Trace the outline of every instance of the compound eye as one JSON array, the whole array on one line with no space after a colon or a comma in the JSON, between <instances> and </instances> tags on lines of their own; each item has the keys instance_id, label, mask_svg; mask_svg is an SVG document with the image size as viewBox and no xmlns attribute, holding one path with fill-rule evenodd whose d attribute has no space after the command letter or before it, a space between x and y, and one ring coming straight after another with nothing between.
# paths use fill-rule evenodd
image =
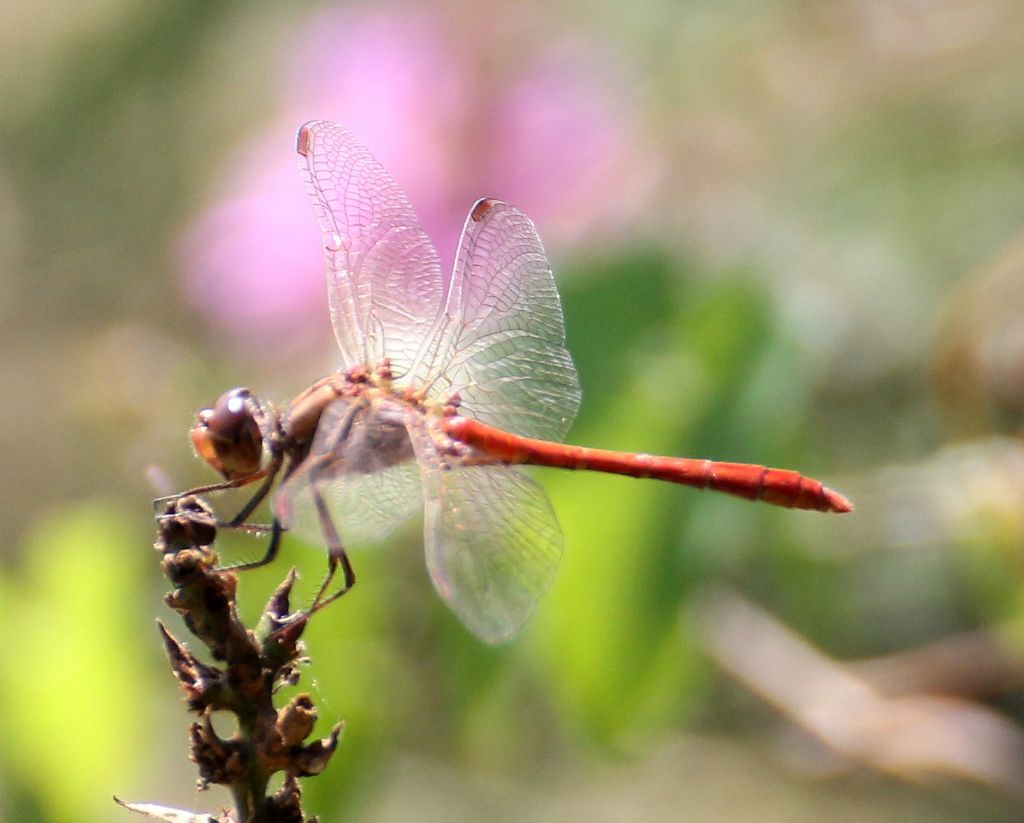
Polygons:
<instances>
[{"instance_id":1,"label":"compound eye","mask_svg":"<svg viewBox=\"0 0 1024 823\"><path fill-rule=\"evenodd\" d=\"M260 412L259 404L247 389L237 388L224 393L212 407L198 412L191 434L196 453L228 480L244 477L259 470L262 458L263 440L257 416Z\"/></svg>"},{"instance_id":2,"label":"compound eye","mask_svg":"<svg viewBox=\"0 0 1024 823\"><path fill-rule=\"evenodd\" d=\"M253 395L246 389L236 388L225 393L218 399L212 409L200 413L210 431L218 437L231 442L237 442L244 437L251 423L255 422L252 410Z\"/></svg>"}]
</instances>

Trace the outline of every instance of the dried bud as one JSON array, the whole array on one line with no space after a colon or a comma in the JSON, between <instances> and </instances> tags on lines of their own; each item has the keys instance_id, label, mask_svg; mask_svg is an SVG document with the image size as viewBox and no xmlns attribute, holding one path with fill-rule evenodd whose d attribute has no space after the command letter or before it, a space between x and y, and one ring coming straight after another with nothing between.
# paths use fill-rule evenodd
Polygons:
<instances>
[{"instance_id":1,"label":"dried bud","mask_svg":"<svg viewBox=\"0 0 1024 823\"><path fill-rule=\"evenodd\" d=\"M202 499L192 496L187 496L168 503L164 512L158 516L159 534L155 548L166 553L172 553L188 548L212 545L216 539L217 529L216 519L210 507Z\"/></svg>"},{"instance_id":2,"label":"dried bud","mask_svg":"<svg viewBox=\"0 0 1024 823\"><path fill-rule=\"evenodd\" d=\"M210 721L210 715L208 711L204 714L202 722L194 722L189 728L191 759L198 765L200 776L199 787L204 790L209 784L231 784L239 779L241 767L241 760L234 745L217 737Z\"/></svg>"},{"instance_id":3,"label":"dried bud","mask_svg":"<svg viewBox=\"0 0 1024 823\"><path fill-rule=\"evenodd\" d=\"M303 650L300 639L308 623L308 614L297 614L293 619L286 623L267 637L263 644L263 653L273 668L282 668L301 654Z\"/></svg>"},{"instance_id":4,"label":"dried bud","mask_svg":"<svg viewBox=\"0 0 1024 823\"><path fill-rule=\"evenodd\" d=\"M315 706L308 694L300 694L279 711L277 720L275 724L283 746L289 748L300 745L312 731L318 716Z\"/></svg>"},{"instance_id":5,"label":"dried bud","mask_svg":"<svg viewBox=\"0 0 1024 823\"><path fill-rule=\"evenodd\" d=\"M162 621L157 621L158 626L175 676L184 691L190 710L202 711L209 707L212 701L209 693L210 687L219 684L222 672L199 661L188 648L173 636Z\"/></svg>"},{"instance_id":6,"label":"dried bud","mask_svg":"<svg viewBox=\"0 0 1024 823\"><path fill-rule=\"evenodd\" d=\"M295 759L297 770L293 772L299 776L312 776L318 774L326 767L338 744L343 727L343 723L339 723L334 726L330 737L319 740L305 747Z\"/></svg>"},{"instance_id":7,"label":"dried bud","mask_svg":"<svg viewBox=\"0 0 1024 823\"><path fill-rule=\"evenodd\" d=\"M264 609L261 619L256 629L257 636L267 637L282 627L290 613L290 598L293 587L298 576L294 566L272 595Z\"/></svg>"}]
</instances>

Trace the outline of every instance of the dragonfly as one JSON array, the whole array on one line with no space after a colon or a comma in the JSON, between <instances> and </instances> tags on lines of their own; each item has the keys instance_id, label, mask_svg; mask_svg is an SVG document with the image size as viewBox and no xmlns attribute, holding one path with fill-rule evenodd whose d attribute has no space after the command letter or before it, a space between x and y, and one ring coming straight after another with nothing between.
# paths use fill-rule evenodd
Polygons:
<instances>
[{"instance_id":1,"label":"dragonfly","mask_svg":"<svg viewBox=\"0 0 1024 823\"><path fill-rule=\"evenodd\" d=\"M283 530L327 546L330 570L314 602L318 607L350 590L357 580L345 546L380 540L423 505L425 562L436 591L471 632L489 644L508 640L523 628L553 578L562 552L562 533L546 492L520 468L527 465L598 471L719 491L784 507L843 513L853 508L843 495L797 472L754 465L601 450L561 444L582 399L577 374L566 345L562 309L550 266L533 222L513 205L489 197L476 202L467 215L451 275L443 273L438 254L400 187L363 144L340 124L314 120L298 128L296 146L299 166L322 235L331 320L342 364L279 410L242 387L225 392L212 407L198 413L191 433L194 450L224 478L221 482L184 492L179 497L259 484L248 503L225 525L239 528L274 488L272 535L264 558L232 568L262 565L273 560ZM338 568L343 578L335 593L325 594Z\"/></svg>"}]
</instances>

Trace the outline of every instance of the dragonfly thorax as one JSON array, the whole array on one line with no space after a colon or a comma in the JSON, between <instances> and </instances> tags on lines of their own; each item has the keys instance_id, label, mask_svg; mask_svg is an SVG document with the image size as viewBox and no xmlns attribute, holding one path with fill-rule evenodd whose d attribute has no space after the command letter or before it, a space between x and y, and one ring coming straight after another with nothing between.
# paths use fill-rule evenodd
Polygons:
<instances>
[{"instance_id":1,"label":"dragonfly thorax","mask_svg":"<svg viewBox=\"0 0 1024 823\"><path fill-rule=\"evenodd\" d=\"M418 409L400 398L379 398L352 399L348 408L332 408L322 424L317 440L317 452L321 450L321 443L327 444L336 437L339 441L334 449L337 465L336 471L358 474L374 474L411 460L415 457L407 426L409 414L418 414Z\"/></svg>"},{"instance_id":2,"label":"dragonfly thorax","mask_svg":"<svg viewBox=\"0 0 1024 823\"><path fill-rule=\"evenodd\" d=\"M293 400L281 420L282 450L294 466L312 456L320 465L319 474L327 476L349 473L370 474L413 459L414 454L406 427L409 415L424 414L426 409L418 397L393 387L389 366L386 362L372 370L359 367L323 378Z\"/></svg>"}]
</instances>

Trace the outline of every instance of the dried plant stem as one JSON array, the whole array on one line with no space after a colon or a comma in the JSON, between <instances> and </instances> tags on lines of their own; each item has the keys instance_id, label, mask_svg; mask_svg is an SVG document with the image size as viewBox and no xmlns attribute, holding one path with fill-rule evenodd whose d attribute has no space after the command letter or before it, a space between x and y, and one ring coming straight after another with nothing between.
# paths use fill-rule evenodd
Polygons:
<instances>
[{"instance_id":1,"label":"dried plant stem","mask_svg":"<svg viewBox=\"0 0 1024 823\"><path fill-rule=\"evenodd\" d=\"M309 616L289 613L289 600L296 573L290 572L269 601L255 630L245 629L236 610L237 576L216 568L217 556L213 548L217 528L210 509L198 498L188 497L172 502L158 518L160 529L155 548L162 553L162 569L175 588L166 596L166 603L181 615L188 630L206 646L216 666L202 662L158 620L158 625L173 671L185 695L188 708L200 716L189 728L191 758L199 768L199 788L222 784L232 792L235 808L215 817L146 804L121 804L125 807L157 819L180 821L212 821L238 823L316 823L304 817L298 778L321 773L337 746L342 724L335 725L329 738L305 742L318 716L309 694L299 694L279 710L272 701L280 686L297 684L303 651L301 640ZM237 717L237 732L222 739L213 728L212 712L228 711ZM275 794L267 796L268 781L278 772L285 772L285 783Z\"/></svg>"}]
</instances>

